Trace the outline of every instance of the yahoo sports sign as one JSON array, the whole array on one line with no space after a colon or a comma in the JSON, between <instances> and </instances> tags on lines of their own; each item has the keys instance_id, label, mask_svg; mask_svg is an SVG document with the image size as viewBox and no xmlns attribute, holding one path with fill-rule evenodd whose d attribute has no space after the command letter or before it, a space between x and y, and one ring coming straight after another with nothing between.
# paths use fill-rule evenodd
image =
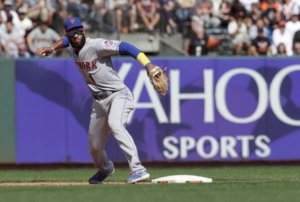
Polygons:
<instances>
[{"instance_id":1,"label":"yahoo sports sign","mask_svg":"<svg viewBox=\"0 0 300 202\"><path fill-rule=\"evenodd\" d=\"M246 160L300 160L300 66L297 59L253 58L183 59L156 59L152 62L164 67L168 67L168 74L170 78L170 89L167 97L159 97L152 87L146 73L137 62L131 59L114 60L120 76L134 93L136 108L129 118L127 127L134 138L142 161L168 161L181 162L214 160L223 161ZM18 145L17 162L91 162L87 146L87 131L91 98L73 62L68 60L52 60L50 61L21 61L17 64L16 75L17 73L16 93L21 99L17 99L17 129ZM115 161L124 162L124 157L116 145L115 140L111 139L106 149L110 158Z\"/></svg>"},{"instance_id":2,"label":"yahoo sports sign","mask_svg":"<svg viewBox=\"0 0 300 202\"><path fill-rule=\"evenodd\" d=\"M146 153L145 157L150 161L155 160L197 161L210 160L291 160L300 159L300 148L298 144L300 140L300 65L293 60L263 59L250 59L203 59L187 61L183 60L160 61L162 66L171 67L168 72L170 79L170 90L167 99L160 99L154 91L148 81L145 72L138 72L135 80L125 80L133 90L136 101L136 109L129 120L133 133L137 135L143 135L142 143L138 147ZM130 68L130 63L123 63L119 72L136 71L136 67ZM143 124L142 128L136 127L136 123Z\"/></svg>"}]
</instances>

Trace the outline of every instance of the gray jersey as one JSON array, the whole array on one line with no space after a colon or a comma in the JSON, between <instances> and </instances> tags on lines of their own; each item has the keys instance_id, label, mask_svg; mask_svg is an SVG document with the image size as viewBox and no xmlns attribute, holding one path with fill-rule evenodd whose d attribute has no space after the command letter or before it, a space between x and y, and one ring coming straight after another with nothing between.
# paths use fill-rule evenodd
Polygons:
<instances>
[{"instance_id":1,"label":"gray jersey","mask_svg":"<svg viewBox=\"0 0 300 202\"><path fill-rule=\"evenodd\" d=\"M107 40L100 38L94 39L86 38L86 42L78 54L75 53L75 49L71 48L75 60L79 70L86 82L92 94L96 94L102 91L117 91L125 88L125 85L118 75L113 66L110 56L118 54L119 47L120 41L111 40Z\"/></svg>"}]
</instances>

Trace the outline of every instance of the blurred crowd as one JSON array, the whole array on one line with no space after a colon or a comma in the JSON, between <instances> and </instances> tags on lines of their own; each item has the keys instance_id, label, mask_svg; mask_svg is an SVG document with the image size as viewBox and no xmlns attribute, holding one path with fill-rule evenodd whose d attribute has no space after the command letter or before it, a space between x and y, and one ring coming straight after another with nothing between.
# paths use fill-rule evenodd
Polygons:
<instances>
[{"instance_id":1,"label":"blurred crowd","mask_svg":"<svg viewBox=\"0 0 300 202\"><path fill-rule=\"evenodd\" d=\"M165 36L181 35L184 40L184 53L189 56L201 56L213 53L217 55L240 55L263 56L300 56L300 23L299 19L300 9L300 0L13 0L0 0L0 57L10 57L21 58L35 57L34 53L37 48L49 45L64 34L63 27L64 20L70 16L80 17L83 21L87 32L121 33L128 34L138 32L146 32L150 35L159 34ZM56 56L60 55L59 51Z\"/></svg>"}]
</instances>

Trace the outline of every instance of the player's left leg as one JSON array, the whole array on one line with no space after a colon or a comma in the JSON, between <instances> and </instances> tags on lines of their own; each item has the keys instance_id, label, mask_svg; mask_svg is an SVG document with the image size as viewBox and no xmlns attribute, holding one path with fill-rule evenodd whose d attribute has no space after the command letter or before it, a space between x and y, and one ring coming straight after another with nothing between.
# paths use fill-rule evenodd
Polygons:
<instances>
[{"instance_id":1,"label":"player's left leg","mask_svg":"<svg viewBox=\"0 0 300 202\"><path fill-rule=\"evenodd\" d=\"M143 165L141 163L138 156L138 152L135 144L133 139L125 127L129 114L134 108L133 96L127 88L119 92L117 92L113 95L111 107L108 116L108 124L117 142L121 149L124 153L128 161L129 165L132 174L131 176L135 178L127 181L130 183L134 183L138 181L148 179L150 176Z\"/></svg>"}]
</instances>

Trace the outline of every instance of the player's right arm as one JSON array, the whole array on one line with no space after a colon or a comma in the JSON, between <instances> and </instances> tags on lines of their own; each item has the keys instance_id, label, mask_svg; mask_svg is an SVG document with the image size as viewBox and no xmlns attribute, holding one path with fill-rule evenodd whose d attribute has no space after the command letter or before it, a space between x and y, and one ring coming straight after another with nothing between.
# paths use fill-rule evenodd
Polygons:
<instances>
[{"instance_id":1,"label":"player's right arm","mask_svg":"<svg viewBox=\"0 0 300 202\"><path fill-rule=\"evenodd\" d=\"M38 48L36 51L36 54L41 57L48 56L55 52L55 51L65 48L69 46L69 41L67 37L63 37L54 42L51 46L47 47Z\"/></svg>"}]
</instances>

